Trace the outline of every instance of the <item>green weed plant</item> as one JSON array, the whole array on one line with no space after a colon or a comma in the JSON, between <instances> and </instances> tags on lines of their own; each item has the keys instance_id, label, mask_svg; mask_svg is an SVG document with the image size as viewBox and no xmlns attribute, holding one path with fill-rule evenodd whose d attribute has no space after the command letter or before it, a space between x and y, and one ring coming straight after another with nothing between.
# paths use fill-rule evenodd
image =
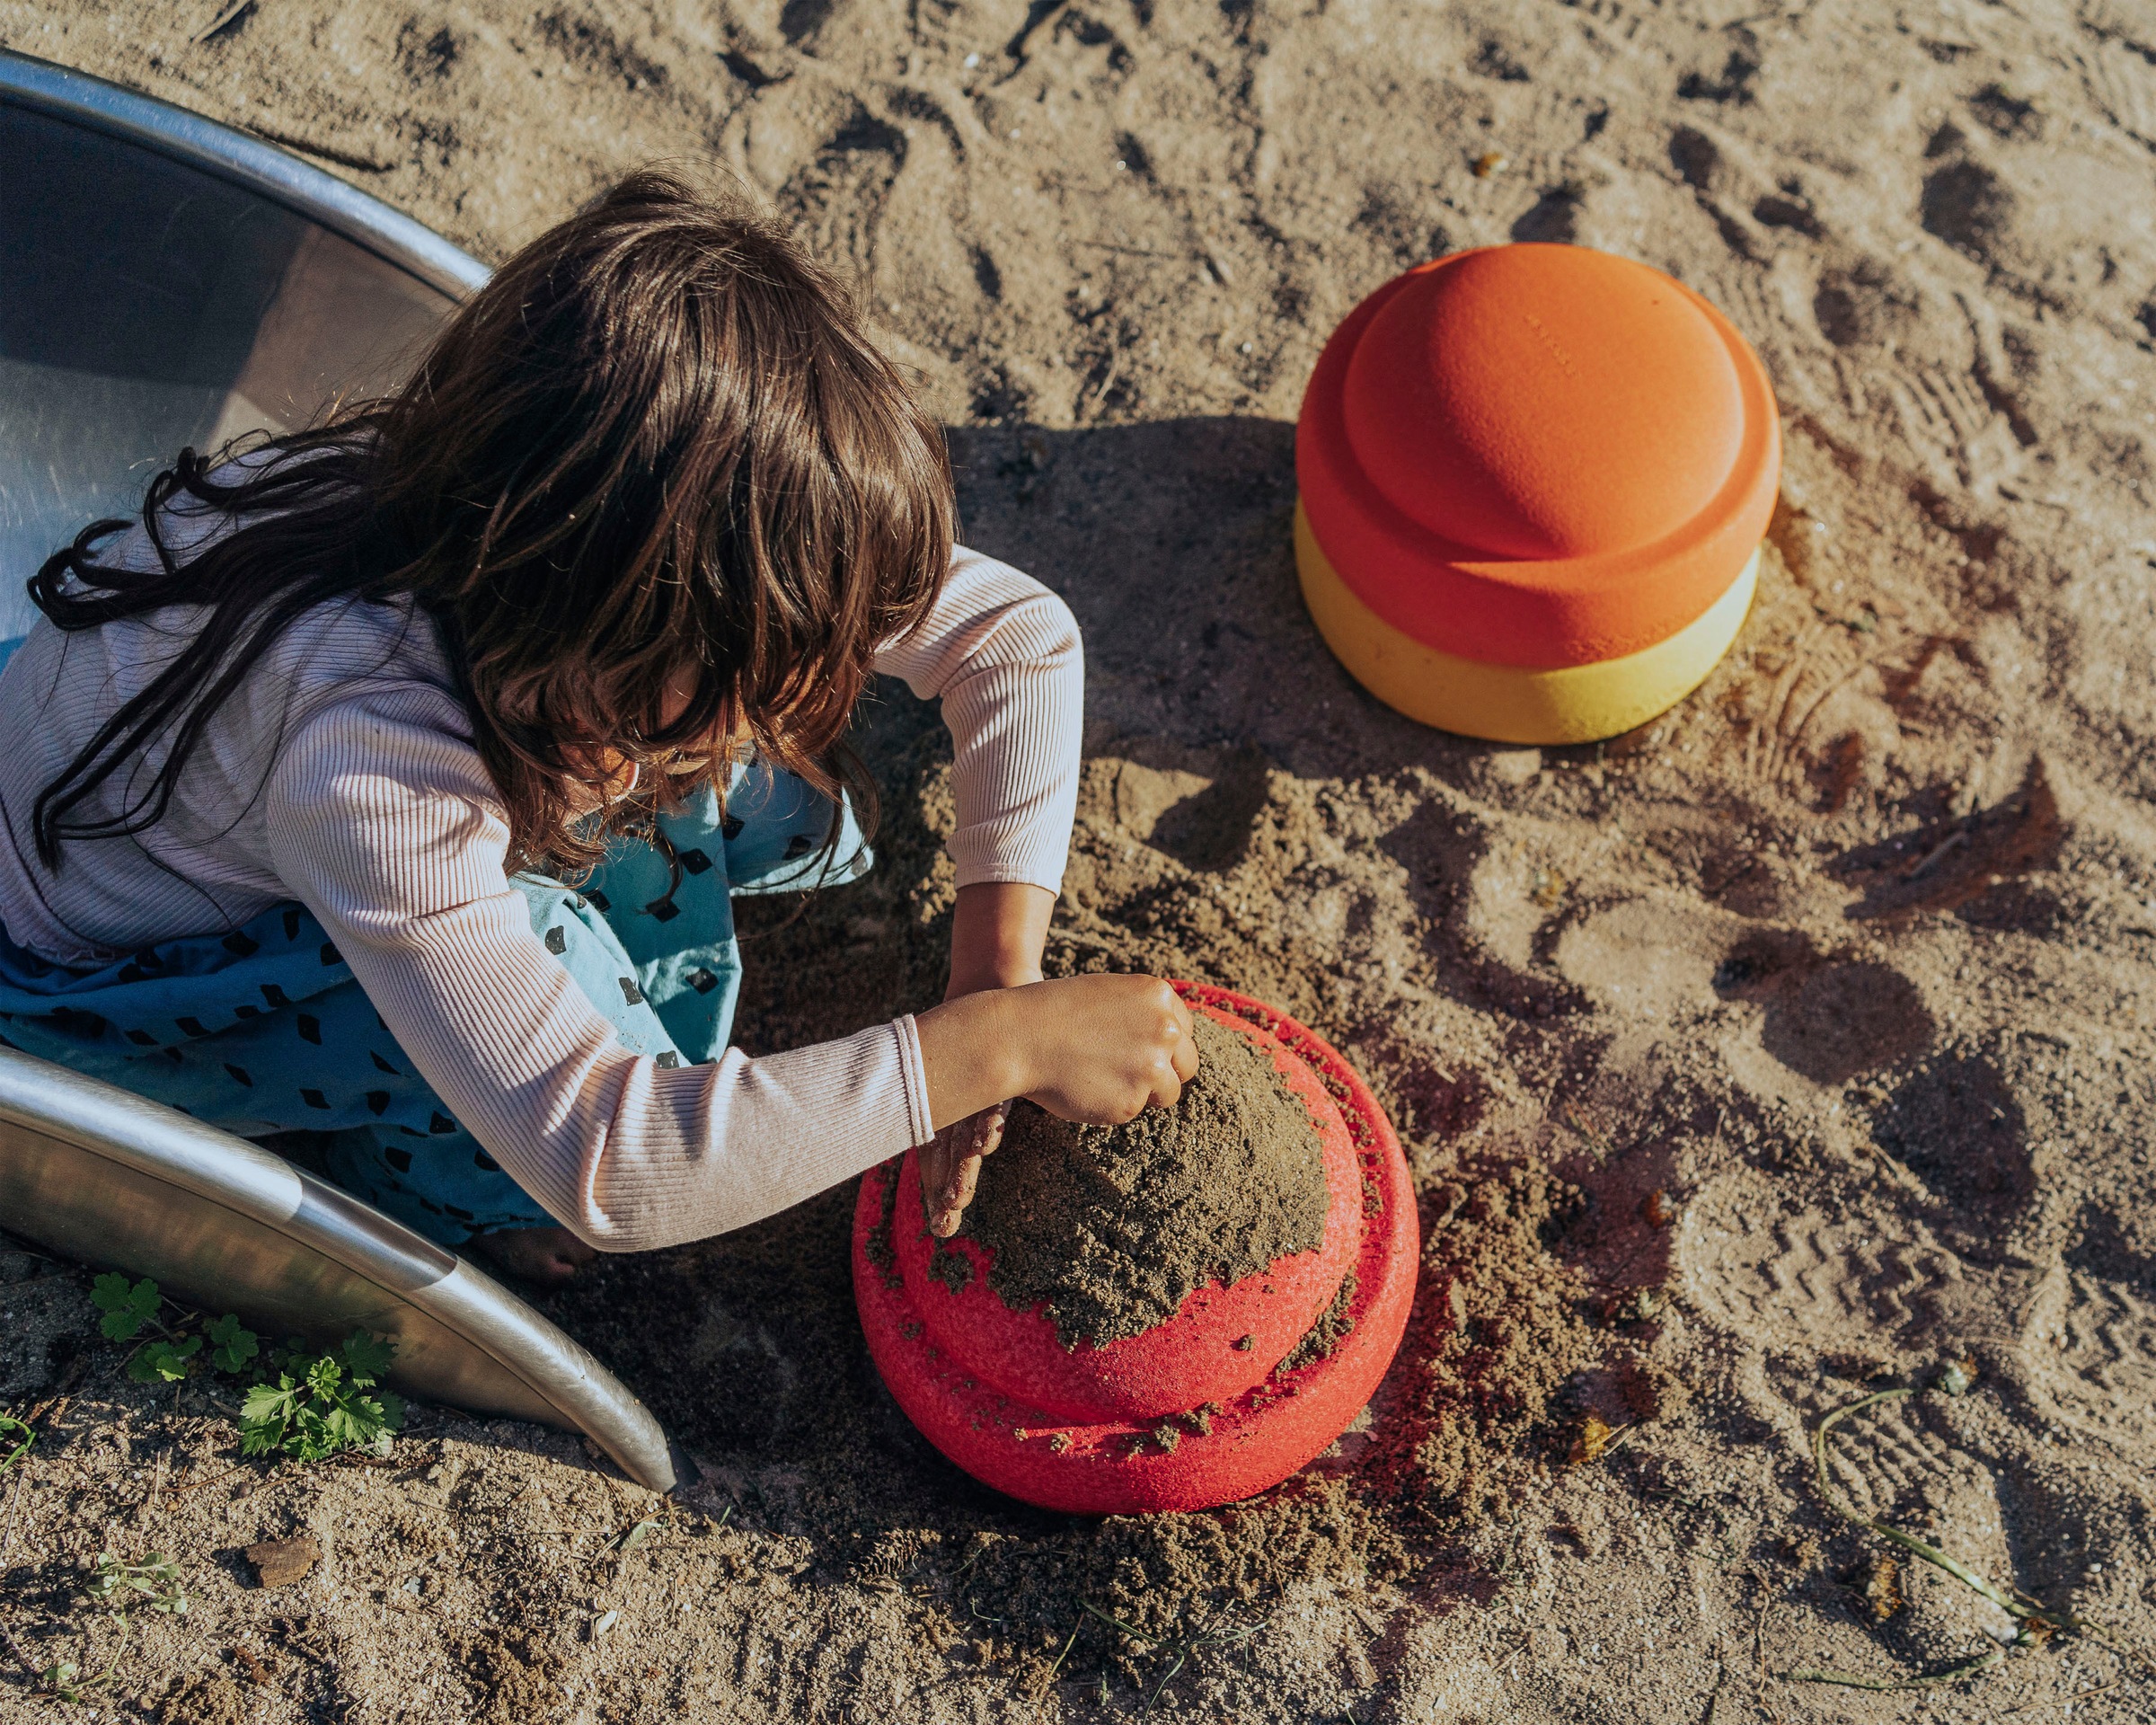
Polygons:
<instances>
[{"instance_id":1,"label":"green weed plant","mask_svg":"<svg viewBox=\"0 0 2156 1725\"><path fill-rule=\"evenodd\" d=\"M179 1314L170 1328L162 1320L166 1303L155 1281L108 1272L96 1277L90 1298L102 1314L101 1333L114 1342L142 1339L126 1364L128 1376L137 1383L153 1384L182 1383L204 1364L225 1375L249 1379L240 1415L243 1455L281 1455L310 1462L353 1449L386 1455L404 1416L402 1398L378 1386L394 1356L393 1345L358 1331L341 1345L324 1351L294 1341L265 1361L260 1338L229 1312L191 1331L192 1314Z\"/></svg>"},{"instance_id":2,"label":"green weed plant","mask_svg":"<svg viewBox=\"0 0 2156 1725\"><path fill-rule=\"evenodd\" d=\"M165 1553L154 1552L139 1563L127 1563L110 1551L101 1552L83 1588L94 1602L122 1611L136 1606L146 1606L151 1611L168 1615L185 1615L188 1603L176 1561Z\"/></svg>"},{"instance_id":3,"label":"green weed plant","mask_svg":"<svg viewBox=\"0 0 2156 1725\"><path fill-rule=\"evenodd\" d=\"M377 1386L394 1353L390 1344L357 1331L340 1348L316 1356L301 1348L280 1353L276 1382L261 1381L249 1389L241 1412L243 1455L282 1453L308 1462L354 1448L385 1455L402 1420L402 1399Z\"/></svg>"}]
</instances>

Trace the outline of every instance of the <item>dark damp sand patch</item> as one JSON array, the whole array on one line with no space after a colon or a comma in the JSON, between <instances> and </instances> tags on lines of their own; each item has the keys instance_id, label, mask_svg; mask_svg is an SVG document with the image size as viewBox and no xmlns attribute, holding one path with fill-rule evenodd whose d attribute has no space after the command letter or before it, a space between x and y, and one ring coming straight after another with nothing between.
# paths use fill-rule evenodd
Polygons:
<instances>
[{"instance_id":1,"label":"dark damp sand patch","mask_svg":"<svg viewBox=\"0 0 2156 1725\"><path fill-rule=\"evenodd\" d=\"M897 1269L893 1234L899 1168L895 1161L885 1165L881 1176L881 1201L879 1219L870 1228L864 1242L864 1253L887 1288L897 1288L904 1284Z\"/></svg>"},{"instance_id":2,"label":"dark damp sand patch","mask_svg":"<svg viewBox=\"0 0 2156 1725\"><path fill-rule=\"evenodd\" d=\"M1304 1102L1289 1090L1268 1058L1242 1037L1199 1013L1193 1019L1200 1066L1173 1109L1150 1109L1122 1128L1084 1126L1061 1120L1026 1102L1017 1105L1001 1149L986 1161L962 1231L992 1252L988 1284L1015 1311L1044 1308L1066 1348L1084 1340L1099 1345L1136 1335L1171 1317L1192 1290L1212 1280L1228 1286L1287 1255L1315 1249L1322 1241L1329 1200L1319 1137Z\"/></svg>"},{"instance_id":3,"label":"dark damp sand patch","mask_svg":"<svg viewBox=\"0 0 2156 1725\"><path fill-rule=\"evenodd\" d=\"M1358 1287L1358 1278L1353 1270L1347 1272L1332 1302L1275 1369L1276 1376L1292 1372L1330 1356L1354 1327L1351 1307Z\"/></svg>"},{"instance_id":4,"label":"dark damp sand patch","mask_svg":"<svg viewBox=\"0 0 2156 1725\"><path fill-rule=\"evenodd\" d=\"M1568 1182L1541 1171L1515 1166L1478 1171L1435 1185L1426 1201L1426 1228L1414 1342L1406 1371L1396 1382L1399 1409L1373 1473L1385 1477L1396 1499L1418 1504L1435 1519L1471 1523L1510 1516L1524 1499L1542 1465L1562 1451L1566 1384L1588 1368L1631 1351L1630 1345L1596 1334L1588 1314L1588 1287L1560 1250L1588 1215L1586 1194Z\"/></svg>"},{"instance_id":5,"label":"dark damp sand patch","mask_svg":"<svg viewBox=\"0 0 2156 1725\"><path fill-rule=\"evenodd\" d=\"M932 1247L927 1270L930 1276L941 1283L954 1295L962 1294L973 1278L974 1264L966 1254L952 1248L947 1241L938 1240Z\"/></svg>"}]
</instances>

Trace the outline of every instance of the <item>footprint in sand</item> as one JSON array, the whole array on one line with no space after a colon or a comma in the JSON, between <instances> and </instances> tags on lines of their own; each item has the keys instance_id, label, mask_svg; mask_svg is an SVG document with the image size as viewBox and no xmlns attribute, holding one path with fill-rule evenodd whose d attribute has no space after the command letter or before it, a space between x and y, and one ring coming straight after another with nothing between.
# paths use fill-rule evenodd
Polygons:
<instances>
[{"instance_id":1,"label":"footprint in sand","mask_svg":"<svg viewBox=\"0 0 2156 1725\"><path fill-rule=\"evenodd\" d=\"M1873 1120L1873 1136L1879 1147L1905 1165L1946 1208L1957 1229L1987 1243L2026 1209L2037 1188L2028 1131L2022 1107L2002 1072L1983 1054L1951 1054L1923 1064L1893 1092Z\"/></svg>"},{"instance_id":2,"label":"footprint in sand","mask_svg":"<svg viewBox=\"0 0 2156 1725\"><path fill-rule=\"evenodd\" d=\"M1807 971L1783 992L1770 997L1761 1033L1762 1047L1785 1066L1823 1086L1837 1086L1861 1074L1889 1066L1930 1045L1935 1028L1914 985L1889 966L1866 961L1823 964Z\"/></svg>"},{"instance_id":3,"label":"footprint in sand","mask_svg":"<svg viewBox=\"0 0 2156 1725\"><path fill-rule=\"evenodd\" d=\"M1866 960L1837 960L1822 956L1801 934L1748 925L1738 917L1635 899L1589 916L1560 934L1554 954L1557 969L1599 1004L1620 1014L1668 1022L1704 1012L1717 1000L1751 1002L1765 1007L1759 1031L1760 1046L1782 1066L1816 1084L1832 1087L1912 1057L1931 1045L1936 1028L1913 983L1889 966Z\"/></svg>"},{"instance_id":4,"label":"footprint in sand","mask_svg":"<svg viewBox=\"0 0 2156 1725\"><path fill-rule=\"evenodd\" d=\"M2156 1431L2156 1303L2122 1283L2060 1264L2046 1277L2021 1335L2022 1358L2032 1390L2059 1424L2121 1444L2134 1454L2143 1454Z\"/></svg>"},{"instance_id":5,"label":"footprint in sand","mask_svg":"<svg viewBox=\"0 0 2156 1725\"><path fill-rule=\"evenodd\" d=\"M1697 1306L1747 1341L1818 1353L1845 1349L1859 1340L1894 1349L1916 1345L1933 1326L1940 1300L1957 1296L1963 1271L1954 1255L1940 1249L1879 1238L1875 1225L1862 1219L1835 1220L1809 1208L1765 1225L1730 1229L1716 1225L1712 1203L1695 1203L1676 1243L1675 1261L1682 1285Z\"/></svg>"}]
</instances>

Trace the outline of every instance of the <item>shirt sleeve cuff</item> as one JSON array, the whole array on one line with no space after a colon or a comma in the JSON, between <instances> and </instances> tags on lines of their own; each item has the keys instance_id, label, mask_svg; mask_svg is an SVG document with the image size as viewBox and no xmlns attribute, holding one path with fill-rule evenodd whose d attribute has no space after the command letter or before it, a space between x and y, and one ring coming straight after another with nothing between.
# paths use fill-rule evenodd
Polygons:
<instances>
[{"instance_id":1,"label":"shirt sleeve cuff","mask_svg":"<svg viewBox=\"0 0 2156 1725\"><path fill-rule=\"evenodd\" d=\"M960 888L978 884L1023 884L1039 887L1060 898L1065 870L1060 866L1051 870L1042 862L1029 859L981 861L969 863L954 859L957 885Z\"/></svg>"},{"instance_id":2,"label":"shirt sleeve cuff","mask_svg":"<svg viewBox=\"0 0 2156 1725\"><path fill-rule=\"evenodd\" d=\"M891 1023L897 1037L908 1118L909 1147L922 1146L933 1137L935 1130L931 1113L925 1070L914 1015L905 1013Z\"/></svg>"}]
</instances>

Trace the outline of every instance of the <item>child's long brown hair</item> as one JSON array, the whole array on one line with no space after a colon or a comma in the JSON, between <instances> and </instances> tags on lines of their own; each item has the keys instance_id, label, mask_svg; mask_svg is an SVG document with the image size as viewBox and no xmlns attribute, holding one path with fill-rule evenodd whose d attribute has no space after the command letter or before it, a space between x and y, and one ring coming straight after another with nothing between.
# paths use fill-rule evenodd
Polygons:
<instances>
[{"instance_id":1,"label":"child's long brown hair","mask_svg":"<svg viewBox=\"0 0 2156 1725\"><path fill-rule=\"evenodd\" d=\"M523 250L453 316L403 391L270 443L223 478L190 450L151 484L141 516L159 561L146 574L97 563L95 547L125 522L99 521L45 563L29 588L44 615L71 632L176 606L201 606L198 632L166 670L117 711L37 799L33 834L40 856L57 868L62 840L140 832L162 818L209 719L286 628L311 607L339 599L414 602L437 623L511 828L511 865L576 872L596 861L608 834L648 818L664 772L643 772L644 792L596 819L578 817L608 750L652 767L745 729L764 755L830 792L844 778L843 737L879 645L919 625L945 578L955 528L950 475L941 436L861 330L844 291L777 224L666 171L644 170ZM168 737L163 760L117 816L68 818L128 761ZM228 511L237 525L183 558L167 547L166 506Z\"/></svg>"}]
</instances>

